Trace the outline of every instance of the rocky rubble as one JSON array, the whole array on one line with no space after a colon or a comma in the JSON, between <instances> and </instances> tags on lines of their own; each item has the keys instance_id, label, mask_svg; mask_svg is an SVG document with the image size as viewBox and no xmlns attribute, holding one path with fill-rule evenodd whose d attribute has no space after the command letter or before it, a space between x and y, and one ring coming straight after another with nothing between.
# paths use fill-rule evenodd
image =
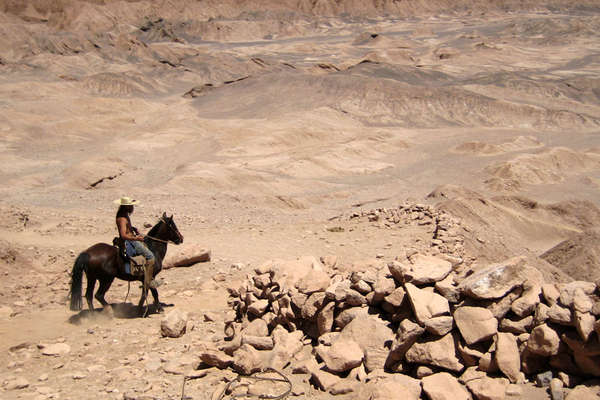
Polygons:
<instances>
[{"instance_id":1,"label":"rocky rubble","mask_svg":"<svg viewBox=\"0 0 600 400\"><path fill-rule=\"evenodd\" d=\"M407 203L391 208L379 208L366 211L356 211L344 217L351 221L367 221L386 229L400 228L410 226L426 226L430 227L431 237L429 245L437 252L445 254L451 254L459 259L464 256L464 238L462 234L462 230L461 221L442 210L431 205Z\"/></svg>"},{"instance_id":2,"label":"rocky rubble","mask_svg":"<svg viewBox=\"0 0 600 400\"><path fill-rule=\"evenodd\" d=\"M583 378L600 377L600 325L597 289L594 283L578 281L559 284L545 283L541 272L527 264L526 257L517 257L476 270L456 268L442 257L414 254L376 265L354 266L353 270L341 272L312 257L306 257L292 262L270 261L260 266L242 282L229 286L230 305L235 312L225 326L226 339L217 346L208 345L199 356L205 365L220 368L231 367L242 375L270 367L305 375L317 388L335 394L354 392L373 398L393 398L395 393L405 393L406 398L419 399L423 390L431 399L500 399L509 398L520 389L517 384L545 376L549 377L542 385L549 386L553 377L561 381L565 389L554 383L551 390L558 396Z\"/></svg>"}]
</instances>

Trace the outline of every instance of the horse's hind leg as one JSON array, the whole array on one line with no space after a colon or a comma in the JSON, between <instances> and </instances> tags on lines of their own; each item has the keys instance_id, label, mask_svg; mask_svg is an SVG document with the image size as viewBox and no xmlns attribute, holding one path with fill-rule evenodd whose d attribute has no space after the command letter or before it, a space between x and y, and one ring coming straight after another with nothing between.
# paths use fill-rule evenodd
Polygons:
<instances>
[{"instance_id":1,"label":"horse's hind leg","mask_svg":"<svg viewBox=\"0 0 600 400\"><path fill-rule=\"evenodd\" d=\"M87 280L87 287L85 295L88 305L90 311L92 312L94 311L93 302L93 293L96 281L96 277L93 277L88 274L86 274Z\"/></svg>"},{"instance_id":2,"label":"horse's hind leg","mask_svg":"<svg viewBox=\"0 0 600 400\"><path fill-rule=\"evenodd\" d=\"M113 277L112 277L105 280L100 279L100 283L99 288L94 297L105 307L108 305L104 297L105 294L109 289L114 279Z\"/></svg>"},{"instance_id":3,"label":"horse's hind leg","mask_svg":"<svg viewBox=\"0 0 600 400\"><path fill-rule=\"evenodd\" d=\"M140 315L145 316L146 310L144 307L144 304L146 301L148 293L147 294L148 290L144 287L146 286L142 285L143 286L140 300L138 304L138 308L140 313Z\"/></svg>"},{"instance_id":4,"label":"horse's hind leg","mask_svg":"<svg viewBox=\"0 0 600 400\"><path fill-rule=\"evenodd\" d=\"M164 310L160 302L159 301L158 290L155 288L150 288L150 290L152 294L154 300L154 304L156 312L163 312Z\"/></svg>"}]
</instances>

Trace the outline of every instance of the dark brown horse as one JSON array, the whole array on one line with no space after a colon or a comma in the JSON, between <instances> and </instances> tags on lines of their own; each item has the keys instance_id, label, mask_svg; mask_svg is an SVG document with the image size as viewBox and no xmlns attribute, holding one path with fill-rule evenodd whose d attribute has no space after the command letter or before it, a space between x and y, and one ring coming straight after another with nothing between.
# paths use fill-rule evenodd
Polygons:
<instances>
[{"instance_id":1,"label":"dark brown horse","mask_svg":"<svg viewBox=\"0 0 600 400\"><path fill-rule=\"evenodd\" d=\"M107 292L115 278L127 281L138 281L143 282L143 276L134 276L125 272L125 263L119 254L118 248L105 243L97 243L80 254L75 261L72 272L70 309L74 311L82 310L82 277L84 270L87 278L87 289L85 295L90 312L94 310L93 303L93 292L97 280L101 283L95 297L104 307L108 304L104 298L105 293ZM149 231L144 240L145 244L154 253L155 261L153 275L155 276L162 270L162 262L167 252L167 243L181 244L184 239L173 220L173 216L169 217L164 213L157 224ZM154 299L154 304L157 311L161 311L162 307L159 301L157 288L150 288ZM147 290L142 290L142 295L138 304L140 314L144 313L143 306L147 296Z\"/></svg>"}]
</instances>

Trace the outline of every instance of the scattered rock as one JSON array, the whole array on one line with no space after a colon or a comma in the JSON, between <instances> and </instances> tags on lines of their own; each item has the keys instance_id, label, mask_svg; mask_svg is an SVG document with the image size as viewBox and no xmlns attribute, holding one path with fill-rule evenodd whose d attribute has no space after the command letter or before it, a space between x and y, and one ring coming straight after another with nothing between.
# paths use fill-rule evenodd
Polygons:
<instances>
[{"instance_id":1,"label":"scattered rock","mask_svg":"<svg viewBox=\"0 0 600 400\"><path fill-rule=\"evenodd\" d=\"M515 257L498 264L494 264L475 272L461 282L460 287L464 293L470 297L477 299L496 299L504 296L515 287L522 284L529 275L533 276L540 275L538 271L533 268L526 266L526 261L525 257Z\"/></svg>"},{"instance_id":2,"label":"scattered rock","mask_svg":"<svg viewBox=\"0 0 600 400\"><path fill-rule=\"evenodd\" d=\"M216 367L222 369L229 367L233 361L233 357L230 356L222 352L215 350L206 350L201 352L199 357L201 361L210 366Z\"/></svg>"},{"instance_id":3,"label":"scattered rock","mask_svg":"<svg viewBox=\"0 0 600 400\"><path fill-rule=\"evenodd\" d=\"M356 342L360 347L365 355L364 364L367 371L372 371L376 369L383 369L385 365L389 352L389 344L394 339L394 335L391 329L377 316L357 317L342 329L339 340L347 339Z\"/></svg>"},{"instance_id":4,"label":"scattered rock","mask_svg":"<svg viewBox=\"0 0 600 400\"><path fill-rule=\"evenodd\" d=\"M483 377L483 378L472 380L466 383L467 387L474 395L477 400L505 400L506 387L508 386L508 381L502 378L496 379L488 377Z\"/></svg>"},{"instance_id":5,"label":"scattered rock","mask_svg":"<svg viewBox=\"0 0 600 400\"><path fill-rule=\"evenodd\" d=\"M317 353L325 363L327 369L333 372L343 372L348 371L360 365L362 362L364 355L363 351L357 343L351 340L341 339L336 341L331 347L323 346L317 347Z\"/></svg>"},{"instance_id":6,"label":"scattered rock","mask_svg":"<svg viewBox=\"0 0 600 400\"><path fill-rule=\"evenodd\" d=\"M551 398L553 400L563 400L564 398L563 383L560 379L556 378L552 379L549 386L550 386L550 390Z\"/></svg>"},{"instance_id":7,"label":"scattered rock","mask_svg":"<svg viewBox=\"0 0 600 400\"><path fill-rule=\"evenodd\" d=\"M249 375L262 369L263 363L260 355L258 351L248 344L244 344L234 353L233 362L233 368L241 374L245 375Z\"/></svg>"},{"instance_id":8,"label":"scattered rock","mask_svg":"<svg viewBox=\"0 0 600 400\"><path fill-rule=\"evenodd\" d=\"M166 315L161 321L161 333L163 337L167 337L176 338L181 337L186 331L188 316L187 312L176 309L166 314Z\"/></svg>"},{"instance_id":9,"label":"scattered rock","mask_svg":"<svg viewBox=\"0 0 600 400\"><path fill-rule=\"evenodd\" d=\"M457 326L462 336L469 345L485 340L489 339L497 333L498 323L497 319L493 316L492 312L485 308L464 306L456 309L454 313L454 318Z\"/></svg>"},{"instance_id":10,"label":"scattered rock","mask_svg":"<svg viewBox=\"0 0 600 400\"><path fill-rule=\"evenodd\" d=\"M431 318L449 314L450 312L448 300L447 300L441 295L418 288L411 283L406 283L405 288L417 320L423 324Z\"/></svg>"},{"instance_id":11,"label":"scattered rock","mask_svg":"<svg viewBox=\"0 0 600 400\"><path fill-rule=\"evenodd\" d=\"M456 355L455 339L451 333L450 333L441 338L436 338L421 342L415 343L406 353L405 357L408 362L435 366L456 372L461 371L464 367Z\"/></svg>"},{"instance_id":12,"label":"scattered rock","mask_svg":"<svg viewBox=\"0 0 600 400\"><path fill-rule=\"evenodd\" d=\"M437 257L419 254L415 254L409 258L409 262L402 263L397 261L391 262L388 266L391 274L397 281L402 283L409 282L418 285L433 283L443 280L452 270L452 263Z\"/></svg>"},{"instance_id":13,"label":"scattered rock","mask_svg":"<svg viewBox=\"0 0 600 400\"><path fill-rule=\"evenodd\" d=\"M341 381L341 380L338 376L323 370L312 371L312 380L315 385L322 390L328 391Z\"/></svg>"},{"instance_id":14,"label":"scattered rock","mask_svg":"<svg viewBox=\"0 0 600 400\"><path fill-rule=\"evenodd\" d=\"M543 356L549 356L558 354L560 340L557 333L547 325L540 325L533 329L527 343L527 348L531 353Z\"/></svg>"},{"instance_id":15,"label":"scattered rock","mask_svg":"<svg viewBox=\"0 0 600 400\"><path fill-rule=\"evenodd\" d=\"M55 343L57 344L43 345L41 352L43 355L52 356L59 356L67 354L71 351L71 349L69 345L65 343Z\"/></svg>"},{"instance_id":16,"label":"scattered rock","mask_svg":"<svg viewBox=\"0 0 600 400\"><path fill-rule=\"evenodd\" d=\"M513 383L517 383L521 377L520 367L521 369L520 354L516 338L513 334L509 333L498 332L497 336L495 357L499 370Z\"/></svg>"},{"instance_id":17,"label":"scattered rock","mask_svg":"<svg viewBox=\"0 0 600 400\"><path fill-rule=\"evenodd\" d=\"M439 373L424 377L422 380L423 391L428 395L431 400L470 400L470 394L453 376L446 372Z\"/></svg>"},{"instance_id":18,"label":"scattered rock","mask_svg":"<svg viewBox=\"0 0 600 400\"><path fill-rule=\"evenodd\" d=\"M6 383L5 388L10 391L13 390L19 390L23 389L28 388L30 384L29 383L24 377L16 377L16 378L8 380Z\"/></svg>"}]
</instances>

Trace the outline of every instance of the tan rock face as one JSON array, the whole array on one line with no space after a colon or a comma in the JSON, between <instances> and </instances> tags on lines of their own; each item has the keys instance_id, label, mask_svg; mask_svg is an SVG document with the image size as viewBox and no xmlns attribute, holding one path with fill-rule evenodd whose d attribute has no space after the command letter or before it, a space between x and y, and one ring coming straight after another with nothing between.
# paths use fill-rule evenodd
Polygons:
<instances>
[{"instance_id":1,"label":"tan rock face","mask_svg":"<svg viewBox=\"0 0 600 400\"><path fill-rule=\"evenodd\" d=\"M595 292L596 287L595 283L582 281L574 281L560 286L560 295L559 299L561 304L566 307L572 307L574 299L576 295L576 291L581 290L585 295L589 295Z\"/></svg>"},{"instance_id":2,"label":"tan rock face","mask_svg":"<svg viewBox=\"0 0 600 400\"><path fill-rule=\"evenodd\" d=\"M422 323L432 318L444 315L448 315L450 311L448 301L441 295L418 288L410 283L406 283L405 288L417 320Z\"/></svg>"},{"instance_id":3,"label":"tan rock face","mask_svg":"<svg viewBox=\"0 0 600 400\"><path fill-rule=\"evenodd\" d=\"M433 283L443 280L452 270L452 263L437 257L418 254L411 256L406 262L400 262L394 261L388 265L390 272L398 282L410 282L416 285L420 285L424 284Z\"/></svg>"},{"instance_id":4,"label":"tan rock face","mask_svg":"<svg viewBox=\"0 0 600 400\"><path fill-rule=\"evenodd\" d=\"M485 308L464 306L456 309L454 316L455 322L460 332L467 344L473 344L483 340L489 339L497 333L498 323L497 319L493 316L492 312Z\"/></svg>"},{"instance_id":5,"label":"tan rock face","mask_svg":"<svg viewBox=\"0 0 600 400\"><path fill-rule=\"evenodd\" d=\"M422 380L423 391L428 395L431 400L470 400L470 394L453 376L446 372L439 373L424 377Z\"/></svg>"},{"instance_id":6,"label":"tan rock face","mask_svg":"<svg viewBox=\"0 0 600 400\"><path fill-rule=\"evenodd\" d=\"M213 366L222 369L229 367L233 361L233 357L229 356L222 352L214 350L207 350L200 353L200 357L201 361L210 366Z\"/></svg>"},{"instance_id":7,"label":"tan rock face","mask_svg":"<svg viewBox=\"0 0 600 400\"><path fill-rule=\"evenodd\" d=\"M383 400L395 400L399 399L414 400L419 400L419 396L415 396L413 392L403 384L391 379L384 379L362 385L356 397L358 399Z\"/></svg>"},{"instance_id":8,"label":"tan rock face","mask_svg":"<svg viewBox=\"0 0 600 400\"><path fill-rule=\"evenodd\" d=\"M547 304L551 306L557 302L560 296L560 292L556 286L556 285L549 283L542 285L542 292L543 296L546 301Z\"/></svg>"},{"instance_id":9,"label":"tan rock face","mask_svg":"<svg viewBox=\"0 0 600 400\"><path fill-rule=\"evenodd\" d=\"M389 344L394 339L394 335L392 331L386 324L386 323L377 317L369 315L365 317L362 316L354 319L341 331L340 340L350 340L356 342L360 347L364 353L365 357L364 362L366 370L371 371L377 369L383 369L389 353Z\"/></svg>"},{"instance_id":10,"label":"tan rock face","mask_svg":"<svg viewBox=\"0 0 600 400\"><path fill-rule=\"evenodd\" d=\"M319 388L324 391L328 391L332 388L337 384L341 382L341 379L337 375L321 370L317 370L312 372L312 376L311 378L314 384Z\"/></svg>"},{"instance_id":11,"label":"tan rock face","mask_svg":"<svg viewBox=\"0 0 600 400\"><path fill-rule=\"evenodd\" d=\"M184 334L186 330L188 314L185 312L176 309L170 312L162 319L161 324L161 331L162 335L166 337L177 338Z\"/></svg>"},{"instance_id":12,"label":"tan rock face","mask_svg":"<svg viewBox=\"0 0 600 400\"><path fill-rule=\"evenodd\" d=\"M528 275L539 275L539 271L525 266L525 259L522 257L517 257L505 261L502 263L492 265L474 273L461 282L460 287L467 296L478 299L496 299L502 297L515 287L522 284Z\"/></svg>"},{"instance_id":13,"label":"tan rock face","mask_svg":"<svg viewBox=\"0 0 600 400\"><path fill-rule=\"evenodd\" d=\"M573 322L577 331L582 339L587 342L594 329L594 327L596 320L594 316L587 312L583 312L575 311L573 314Z\"/></svg>"},{"instance_id":14,"label":"tan rock face","mask_svg":"<svg viewBox=\"0 0 600 400\"><path fill-rule=\"evenodd\" d=\"M408 319L404 319L399 325L396 338L391 347L390 357L395 361L399 361L403 359L406 352L426 330L424 328Z\"/></svg>"},{"instance_id":15,"label":"tan rock face","mask_svg":"<svg viewBox=\"0 0 600 400\"><path fill-rule=\"evenodd\" d=\"M269 332L268 327L265 321L259 318L257 318L249 323L243 330L243 334L251 336L268 336Z\"/></svg>"},{"instance_id":16,"label":"tan rock face","mask_svg":"<svg viewBox=\"0 0 600 400\"><path fill-rule=\"evenodd\" d=\"M328 274L322 270L314 270L306 275L296 283L296 287L300 293L309 294L320 291L323 292L329 287L330 283L330 278Z\"/></svg>"},{"instance_id":17,"label":"tan rock face","mask_svg":"<svg viewBox=\"0 0 600 400\"><path fill-rule=\"evenodd\" d=\"M424 325L428 332L438 336L442 336L450 332L453 327L453 318L450 316L441 316L439 317L435 317L425 321Z\"/></svg>"},{"instance_id":18,"label":"tan rock face","mask_svg":"<svg viewBox=\"0 0 600 400\"><path fill-rule=\"evenodd\" d=\"M541 285L537 282L533 282L525 281L525 289L521 297L513 302L511 306L511 310L519 317L524 317L533 313L536 307L540 302L540 296L542 292Z\"/></svg>"},{"instance_id":19,"label":"tan rock face","mask_svg":"<svg viewBox=\"0 0 600 400\"><path fill-rule=\"evenodd\" d=\"M477 400L505 400L506 389L508 385L508 381L502 378L498 379L483 377L483 378L472 380L467 382L467 386Z\"/></svg>"},{"instance_id":20,"label":"tan rock face","mask_svg":"<svg viewBox=\"0 0 600 400\"><path fill-rule=\"evenodd\" d=\"M463 365L456 355L455 340L450 332L442 338L416 343L407 351L405 358L408 362L435 366L454 371L459 371L463 369Z\"/></svg>"},{"instance_id":21,"label":"tan rock face","mask_svg":"<svg viewBox=\"0 0 600 400\"><path fill-rule=\"evenodd\" d=\"M521 372L520 371L521 365L520 358L520 354L516 337L510 333L498 332L497 336L495 358L496 356L496 363L504 375L513 383L519 382Z\"/></svg>"},{"instance_id":22,"label":"tan rock face","mask_svg":"<svg viewBox=\"0 0 600 400\"><path fill-rule=\"evenodd\" d=\"M307 319L312 319L318 312L323 306L326 299L326 294L323 292L317 292L312 294L311 294L303 305L301 310L301 314L302 318Z\"/></svg>"},{"instance_id":23,"label":"tan rock face","mask_svg":"<svg viewBox=\"0 0 600 400\"><path fill-rule=\"evenodd\" d=\"M317 353L325 363L328 370L335 372L343 372L348 371L360 365L362 362L364 355L363 351L357 343L351 340L341 339L334 342L332 346L321 346L317 349Z\"/></svg>"},{"instance_id":24,"label":"tan rock face","mask_svg":"<svg viewBox=\"0 0 600 400\"><path fill-rule=\"evenodd\" d=\"M527 343L527 348L531 353L543 356L549 356L557 354L559 349L560 340L557 333L552 329L546 325L540 325L533 329Z\"/></svg>"},{"instance_id":25,"label":"tan rock face","mask_svg":"<svg viewBox=\"0 0 600 400\"><path fill-rule=\"evenodd\" d=\"M233 362L233 368L240 373L246 375L262 370L263 363L259 352L248 344L244 344L234 353Z\"/></svg>"},{"instance_id":26,"label":"tan rock face","mask_svg":"<svg viewBox=\"0 0 600 400\"><path fill-rule=\"evenodd\" d=\"M598 398L597 394L591 389L586 386L581 385L576 387L571 391L566 396L565 400L597 400Z\"/></svg>"},{"instance_id":27,"label":"tan rock face","mask_svg":"<svg viewBox=\"0 0 600 400\"><path fill-rule=\"evenodd\" d=\"M322 335L328 332L330 332L333 326L334 319L334 315L335 303L331 302L324 306L322 310L318 313L317 318L317 324L319 335Z\"/></svg>"}]
</instances>

